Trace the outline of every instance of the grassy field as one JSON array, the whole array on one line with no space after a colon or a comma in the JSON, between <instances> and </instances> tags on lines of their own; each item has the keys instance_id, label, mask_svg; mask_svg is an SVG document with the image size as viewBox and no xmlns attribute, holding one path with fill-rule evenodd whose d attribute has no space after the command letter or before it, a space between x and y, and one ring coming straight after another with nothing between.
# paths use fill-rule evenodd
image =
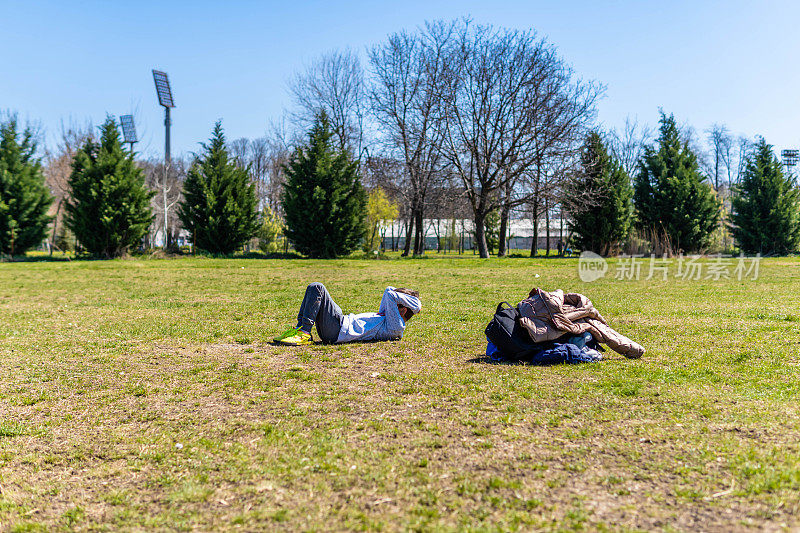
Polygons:
<instances>
[{"instance_id":1,"label":"grassy field","mask_svg":"<svg viewBox=\"0 0 800 533\"><path fill-rule=\"evenodd\" d=\"M420 260L222 260L200 259L0 263L0 530L470 530L777 530L797 528L800 511L800 259L764 259L758 280L600 281L581 283L575 259L512 259L434 258ZM485 361L483 329L499 300L518 301L534 286L584 292L614 326L649 349L642 360L627 360L609 351L604 362L591 365L543 367L491 364ZM306 282L323 281L346 312L375 310L386 284L408 286L421 291L424 308L399 342L294 348L270 346L271 337L293 322Z\"/></svg>"}]
</instances>

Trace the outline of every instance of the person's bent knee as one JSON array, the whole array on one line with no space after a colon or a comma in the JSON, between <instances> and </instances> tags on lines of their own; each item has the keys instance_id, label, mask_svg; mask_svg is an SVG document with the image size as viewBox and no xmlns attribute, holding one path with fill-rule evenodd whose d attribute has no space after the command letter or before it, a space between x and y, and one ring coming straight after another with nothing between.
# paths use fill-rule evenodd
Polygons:
<instances>
[{"instance_id":1,"label":"person's bent knee","mask_svg":"<svg viewBox=\"0 0 800 533\"><path fill-rule=\"evenodd\" d=\"M313 290L318 292L322 292L326 290L325 286L322 283L318 282L312 282L314 283L310 283L307 287L307 290Z\"/></svg>"}]
</instances>

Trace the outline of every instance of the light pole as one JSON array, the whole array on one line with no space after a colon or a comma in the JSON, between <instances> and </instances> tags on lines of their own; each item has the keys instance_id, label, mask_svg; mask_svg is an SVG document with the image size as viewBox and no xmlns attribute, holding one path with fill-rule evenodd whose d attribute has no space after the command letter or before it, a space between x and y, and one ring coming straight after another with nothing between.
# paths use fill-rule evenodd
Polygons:
<instances>
[{"instance_id":1,"label":"light pole","mask_svg":"<svg viewBox=\"0 0 800 533\"><path fill-rule=\"evenodd\" d=\"M171 124L170 109L175 106L167 74L165 72L153 69L152 72L159 103L165 110L165 160L163 181L162 185L163 215L164 221L163 225L164 233L164 251L168 246L168 214L169 206L167 198L168 189L167 182L171 163L170 146L170 130Z\"/></svg>"},{"instance_id":2,"label":"light pole","mask_svg":"<svg viewBox=\"0 0 800 533\"><path fill-rule=\"evenodd\" d=\"M793 175L795 167L800 159L800 150L796 149L785 149L781 151L781 155L783 163L786 167L788 175Z\"/></svg>"},{"instance_id":3,"label":"light pole","mask_svg":"<svg viewBox=\"0 0 800 533\"><path fill-rule=\"evenodd\" d=\"M138 142L133 116L131 115L120 115L120 121L123 133L124 143L129 144L131 156L133 153L133 145Z\"/></svg>"},{"instance_id":4,"label":"light pole","mask_svg":"<svg viewBox=\"0 0 800 533\"><path fill-rule=\"evenodd\" d=\"M170 160L170 129L171 123L170 112L170 108L175 107L170 85L167 74L165 72L153 69L152 71L156 90L160 105L165 108L165 162L168 167Z\"/></svg>"}]
</instances>

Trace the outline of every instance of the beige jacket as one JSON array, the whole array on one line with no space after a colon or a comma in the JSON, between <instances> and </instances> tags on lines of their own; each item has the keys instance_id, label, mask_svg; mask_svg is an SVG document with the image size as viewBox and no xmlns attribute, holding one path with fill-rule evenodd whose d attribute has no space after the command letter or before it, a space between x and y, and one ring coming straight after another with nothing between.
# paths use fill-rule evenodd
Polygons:
<instances>
[{"instance_id":1,"label":"beige jacket","mask_svg":"<svg viewBox=\"0 0 800 533\"><path fill-rule=\"evenodd\" d=\"M639 358L646 352L642 346L614 330L593 306L590 300L581 294L575 293L564 294L561 289L549 292L534 288L526 299L521 302L518 307L521 315L520 323L528 330L534 342L545 342L554 340L566 333L580 334L589 331L598 342L605 343L612 349L628 358Z\"/></svg>"}]
</instances>

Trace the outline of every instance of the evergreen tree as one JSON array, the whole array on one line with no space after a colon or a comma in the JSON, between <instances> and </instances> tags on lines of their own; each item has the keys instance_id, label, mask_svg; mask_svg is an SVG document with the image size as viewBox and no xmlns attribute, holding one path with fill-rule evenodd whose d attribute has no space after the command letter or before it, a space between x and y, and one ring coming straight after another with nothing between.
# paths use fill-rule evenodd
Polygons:
<instances>
[{"instance_id":1,"label":"evergreen tree","mask_svg":"<svg viewBox=\"0 0 800 533\"><path fill-rule=\"evenodd\" d=\"M660 133L656 147L647 147L639 164L639 172L635 180L634 200L639 225L665 234L676 248L681 248L685 251L697 251L706 246L720 218L720 205L712 188L700 173L696 155L691 149L687 140L682 140L673 115L667 116L662 112L660 122Z\"/></svg>"},{"instance_id":2,"label":"evergreen tree","mask_svg":"<svg viewBox=\"0 0 800 533\"><path fill-rule=\"evenodd\" d=\"M499 209L494 209L487 214L484 220L484 234L489 255L496 253L493 251L500 246L500 213ZM473 238L477 239L476 232L473 231Z\"/></svg>"},{"instance_id":3,"label":"evergreen tree","mask_svg":"<svg viewBox=\"0 0 800 533\"><path fill-rule=\"evenodd\" d=\"M36 158L36 145L32 130L26 129L21 135L18 131L16 117L12 116L0 126L0 254L18 255L39 244L45 239L48 225L51 219L46 213L53 199L44 183L40 159Z\"/></svg>"},{"instance_id":4,"label":"evergreen tree","mask_svg":"<svg viewBox=\"0 0 800 533\"><path fill-rule=\"evenodd\" d=\"M356 163L352 161L346 151L337 151L332 144L332 133L327 116L323 111L318 117L310 132L307 145L297 149L285 169L287 176L282 199L288 237L299 252L312 257L330 258L347 254L357 248L365 233L367 195L360 181Z\"/></svg>"},{"instance_id":5,"label":"evergreen tree","mask_svg":"<svg viewBox=\"0 0 800 533\"><path fill-rule=\"evenodd\" d=\"M744 253L785 254L795 251L800 240L800 195L793 177L784 175L781 164L775 156L770 146L762 137L748 159L741 183L734 188L734 195L732 199L733 214L732 219L734 224L733 233Z\"/></svg>"},{"instance_id":6,"label":"evergreen tree","mask_svg":"<svg viewBox=\"0 0 800 533\"><path fill-rule=\"evenodd\" d=\"M101 134L99 142L90 139L76 152L69 181L71 193L66 205L66 224L75 235L81 248L94 257L114 258L124 255L137 246L145 235L153 219L150 203L154 193L146 188L143 170L136 165L132 155L123 150L116 121L110 115L100 128Z\"/></svg>"},{"instance_id":7,"label":"evergreen tree","mask_svg":"<svg viewBox=\"0 0 800 533\"><path fill-rule=\"evenodd\" d=\"M193 244L197 249L213 254L230 255L256 235L259 227L255 186L249 178L248 169L236 165L227 150L221 122L215 124L209 143L201 143L203 151L193 162L184 185L183 200L177 213L184 227L190 232Z\"/></svg>"},{"instance_id":8,"label":"evergreen tree","mask_svg":"<svg viewBox=\"0 0 800 533\"><path fill-rule=\"evenodd\" d=\"M614 251L627 236L632 222L632 208L631 201L633 194L630 177L625 171L619 161L610 154L599 133L591 131L585 139L581 154L581 168L575 180L570 183L566 201L566 207L572 217L569 225L576 246L582 250L588 250L605 256Z\"/></svg>"}]
</instances>

